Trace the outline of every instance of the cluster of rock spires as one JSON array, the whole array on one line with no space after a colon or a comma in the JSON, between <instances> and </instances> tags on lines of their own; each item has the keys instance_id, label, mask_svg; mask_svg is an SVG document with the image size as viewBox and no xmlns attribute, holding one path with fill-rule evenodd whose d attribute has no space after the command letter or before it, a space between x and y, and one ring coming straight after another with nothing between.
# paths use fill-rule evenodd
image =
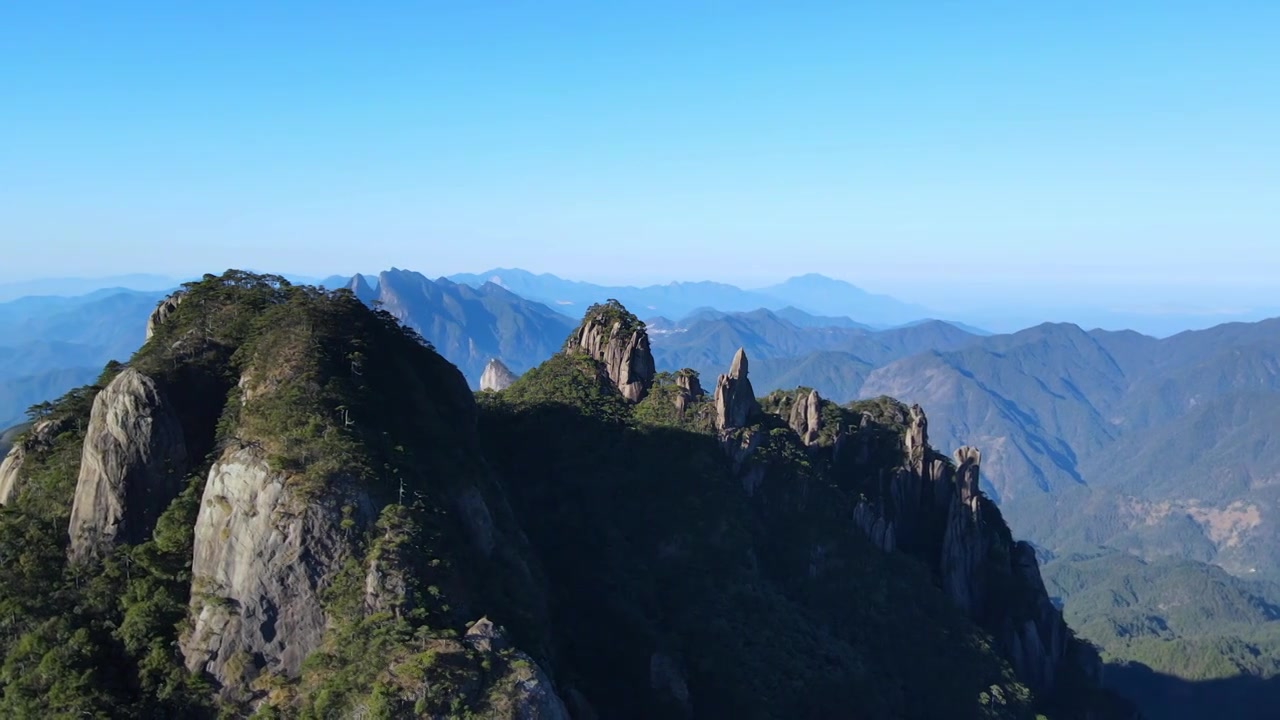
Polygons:
<instances>
[{"instance_id":1,"label":"cluster of rock spires","mask_svg":"<svg viewBox=\"0 0 1280 720\"><path fill-rule=\"evenodd\" d=\"M1036 691L1050 691L1069 651L1069 633L1060 611L1050 601L1031 545L1013 541L998 508L979 491L980 451L970 447L959 448L950 461L928 446L927 420L922 409L913 405L900 420L906 426L901 451L907 462L883 482L879 496L859 503L850 521L885 552L906 551L926 561L939 578L950 600L975 622L991 631L1020 679ZM718 377L714 394L715 424L724 448L749 495L764 481L765 469L751 461L760 440L752 426L763 412L750 384L746 352L738 349L727 372ZM600 360L623 395L633 400L643 397L653 364L643 327L616 338L607 332L620 326L589 317L570 342ZM784 419L807 447L819 452L823 400L816 390L799 394ZM841 460L868 453L854 441L858 428L840 428L830 447L838 468ZM680 412L703 393L693 371L683 371L675 376L682 391L674 400ZM1085 673L1099 673L1095 655L1086 669ZM863 427L872 420L864 415Z\"/></svg>"}]
</instances>

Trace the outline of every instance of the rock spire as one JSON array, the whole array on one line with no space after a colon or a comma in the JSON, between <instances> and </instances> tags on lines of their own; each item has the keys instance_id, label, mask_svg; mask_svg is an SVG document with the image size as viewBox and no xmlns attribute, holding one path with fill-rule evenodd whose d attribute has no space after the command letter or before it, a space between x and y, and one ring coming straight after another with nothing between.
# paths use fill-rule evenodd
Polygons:
<instances>
[{"instance_id":1,"label":"rock spire","mask_svg":"<svg viewBox=\"0 0 1280 720\"><path fill-rule=\"evenodd\" d=\"M718 376L715 393L716 427L721 431L745 426L753 415L757 413L759 409L748 375L748 360L744 349L740 347L735 354L728 373Z\"/></svg>"}]
</instances>

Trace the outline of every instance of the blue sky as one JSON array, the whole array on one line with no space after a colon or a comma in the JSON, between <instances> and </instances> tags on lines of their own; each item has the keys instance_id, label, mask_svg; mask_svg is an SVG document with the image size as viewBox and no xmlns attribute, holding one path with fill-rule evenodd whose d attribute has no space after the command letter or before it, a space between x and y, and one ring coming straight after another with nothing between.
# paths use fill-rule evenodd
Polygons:
<instances>
[{"instance_id":1,"label":"blue sky","mask_svg":"<svg viewBox=\"0 0 1280 720\"><path fill-rule=\"evenodd\" d=\"M813 270L921 302L1025 300L1223 307L1273 300L1280 273L1280 2L1148 2L568 3L542 1L478 3L8 3L0 13L0 233L5 247L0 279L127 272L191 273L237 266L319 275L400 265L435 275L509 265L604 283L712 279L754 285Z\"/></svg>"}]
</instances>

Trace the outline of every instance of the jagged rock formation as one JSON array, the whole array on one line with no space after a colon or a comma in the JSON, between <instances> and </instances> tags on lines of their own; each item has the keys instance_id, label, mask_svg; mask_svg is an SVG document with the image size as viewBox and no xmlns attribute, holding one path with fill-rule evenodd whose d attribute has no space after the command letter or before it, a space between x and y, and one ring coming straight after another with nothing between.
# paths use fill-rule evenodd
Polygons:
<instances>
[{"instance_id":1,"label":"jagged rock formation","mask_svg":"<svg viewBox=\"0 0 1280 720\"><path fill-rule=\"evenodd\" d=\"M486 653L509 651L513 666L522 666L514 669L510 677L495 681L495 685L506 690L507 699L513 708L508 716L515 720L570 720L571 716L546 673L538 663L525 653L513 648L504 630L486 617L482 617L470 627L464 637L464 642L473 649Z\"/></svg>"},{"instance_id":2,"label":"jagged rock formation","mask_svg":"<svg viewBox=\"0 0 1280 720\"><path fill-rule=\"evenodd\" d=\"M95 398L84 444L69 528L71 558L80 560L104 550L118 542L137 543L147 538L160 514L181 491L187 467L187 454L181 425L174 411L152 379L131 368L121 373Z\"/></svg>"},{"instance_id":3,"label":"jagged rock formation","mask_svg":"<svg viewBox=\"0 0 1280 720\"><path fill-rule=\"evenodd\" d=\"M283 473L271 469L260 451L253 447L228 449L211 469L195 527L193 560L192 629L181 645L189 670L209 673L222 687L241 688L262 669L296 677L304 658L320 644L327 622L320 594L352 550L343 535L341 510L328 503L307 502L290 487ZM353 504L367 524L368 499ZM244 657L257 659L246 664Z\"/></svg>"},{"instance_id":4,"label":"jagged rock formation","mask_svg":"<svg viewBox=\"0 0 1280 720\"><path fill-rule=\"evenodd\" d=\"M816 389L811 391L803 397L803 402L797 402L793 405L788 419L788 423L806 445L813 445L818 439L821 428L821 399Z\"/></svg>"},{"instance_id":5,"label":"jagged rock formation","mask_svg":"<svg viewBox=\"0 0 1280 720\"><path fill-rule=\"evenodd\" d=\"M626 399L638 403L647 393L655 374L655 365L644 323L630 313L614 299L603 305L596 305L589 309L581 324L570 336L566 344L566 352L583 352L602 363L607 374Z\"/></svg>"},{"instance_id":6,"label":"jagged rock formation","mask_svg":"<svg viewBox=\"0 0 1280 720\"><path fill-rule=\"evenodd\" d=\"M67 417L37 421L20 441L16 442L0 463L0 505L9 505L22 489L23 481L23 466L29 454L36 453L51 446L54 438L67 426Z\"/></svg>"},{"instance_id":7,"label":"jagged rock formation","mask_svg":"<svg viewBox=\"0 0 1280 720\"><path fill-rule=\"evenodd\" d=\"M499 359L493 358L486 365L480 379L480 390L502 391L511 385L517 378Z\"/></svg>"},{"instance_id":8,"label":"jagged rock formation","mask_svg":"<svg viewBox=\"0 0 1280 720\"><path fill-rule=\"evenodd\" d=\"M705 395L696 371L686 368L675 373L675 383L677 391L673 394L672 398L678 416L683 420L686 411L690 405L702 399Z\"/></svg>"},{"instance_id":9,"label":"jagged rock formation","mask_svg":"<svg viewBox=\"0 0 1280 720\"><path fill-rule=\"evenodd\" d=\"M905 552L920 558L931 568L951 602L966 615L990 631L1020 679L1037 692L1050 692L1069 653L1069 636L1060 612L1052 605L1040 576L1033 549L1027 543L1015 543L997 507L979 491L980 452L973 447L960 448L951 459L938 454L928 444L928 420L922 408L886 401L871 409L882 416L841 411L842 423L820 447L823 402L816 391L774 394L767 398L771 412L777 412L810 451L827 455L836 475L866 497L852 508L851 521L884 552ZM755 460L763 444L762 433L744 419L749 407L737 389L748 385L745 353L740 351L728 376L721 376L716 401L723 446L748 496L770 491L766 464ZM774 489L783 495L766 495L773 504L782 496L803 503L804 492L785 487ZM814 548L813 572L818 572L821 548ZM863 478L872 467L878 476L868 485ZM725 428L743 428L729 435Z\"/></svg>"},{"instance_id":10,"label":"jagged rock formation","mask_svg":"<svg viewBox=\"0 0 1280 720\"><path fill-rule=\"evenodd\" d=\"M158 304L149 317L146 326L145 339L150 339L154 334L155 330L167 320L182 302L186 294L180 291L173 294L167 297Z\"/></svg>"},{"instance_id":11,"label":"jagged rock formation","mask_svg":"<svg viewBox=\"0 0 1280 720\"><path fill-rule=\"evenodd\" d=\"M715 394L716 426L718 430L723 431L734 428L744 427L759 409L748 375L748 361L744 348L739 348L734 357L728 373L720 375L717 381Z\"/></svg>"},{"instance_id":12,"label":"jagged rock formation","mask_svg":"<svg viewBox=\"0 0 1280 720\"><path fill-rule=\"evenodd\" d=\"M694 399L701 398L704 394L699 378L696 372L689 369L680 370L676 375L676 384L685 391L689 397Z\"/></svg>"},{"instance_id":13,"label":"jagged rock formation","mask_svg":"<svg viewBox=\"0 0 1280 720\"><path fill-rule=\"evenodd\" d=\"M921 407L912 405L902 419L905 423L902 440L905 465L888 482L881 497L858 504L853 520L881 549L906 551L921 557L933 568L950 600L977 622L990 630L1021 680L1036 691L1050 691L1068 653L1068 632L1060 612L1052 605L1040 576L1033 547L1024 542L1014 542L997 507L979 491L980 451L970 447L959 448L950 461L932 451L928 444L927 419Z\"/></svg>"}]
</instances>

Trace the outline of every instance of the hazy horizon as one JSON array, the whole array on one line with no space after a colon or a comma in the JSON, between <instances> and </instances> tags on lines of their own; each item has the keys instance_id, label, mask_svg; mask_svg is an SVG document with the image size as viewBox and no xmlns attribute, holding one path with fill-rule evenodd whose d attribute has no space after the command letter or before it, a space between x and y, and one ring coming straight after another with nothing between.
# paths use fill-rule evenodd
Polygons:
<instances>
[{"instance_id":1,"label":"hazy horizon","mask_svg":"<svg viewBox=\"0 0 1280 720\"><path fill-rule=\"evenodd\" d=\"M1270 30L1280 24L1280 5L1237 2L1230 12L1157 3L996 6L936 5L755 7L653 3L633 7L568 4L346 10L293 3L119 9L52 2L0 10L9 102L0 143L7 170L0 182L7 252L0 279L153 271L178 275L240 267L273 267L318 277L336 268L405 266L438 275L503 265L615 285L703 278L751 287L816 270L873 291L932 305L1046 304L1136 308L1174 305L1204 313L1269 303L1280 269L1280 99L1271 92L1280 56Z\"/></svg>"}]
</instances>

